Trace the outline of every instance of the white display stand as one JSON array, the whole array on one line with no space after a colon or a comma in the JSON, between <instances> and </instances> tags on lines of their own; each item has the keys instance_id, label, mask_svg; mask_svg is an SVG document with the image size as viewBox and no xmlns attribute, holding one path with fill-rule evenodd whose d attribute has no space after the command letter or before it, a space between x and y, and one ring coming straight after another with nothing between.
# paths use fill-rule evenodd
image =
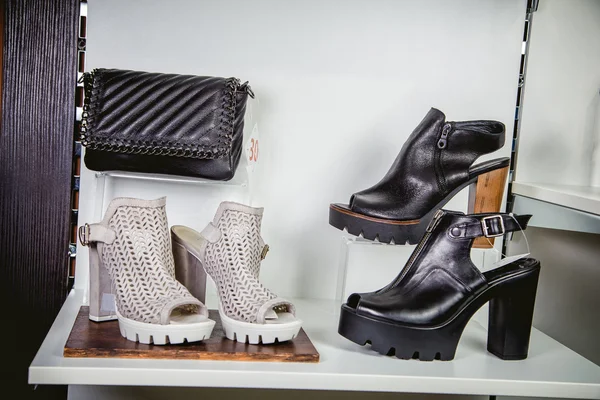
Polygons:
<instances>
[{"instance_id":1,"label":"white display stand","mask_svg":"<svg viewBox=\"0 0 600 400\"><path fill-rule=\"evenodd\" d=\"M29 369L30 384L226 387L370 391L581 398L600 398L600 367L534 328L528 360L505 362L486 352L485 311L468 324L453 362L423 362L383 357L336 334L340 303L350 292L376 289L392 280L408 257L413 246L376 245L351 238L326 224L330 202L345 202L351 194L373 184L384 175L410 133L432 105L446 113L449 120L496 119L507 124L507 146L483 160L510 155L511 126L514 119L526 0L344 1L210 0L146 1L90 0L88 18L88 68L103 67L238 77L249 81L261 102L253 117L260 121L261 161L252 174L219 184L184 178L117 173L99 174L82 168L79 224L98 221L111 198L119 196L154 198L166 195L169 224L184 224L199 230L211 220L220 200L234 200L264 207L263 236L272 249L262 267L261 280L280 295L294 300L306 331L322 357L318 364L297 364L200 361L63 358L61 353L80 305L85 304L88 279L86 248L78 247L75 285ZM497 257L493 251L474 251L473 260L485 271ZM465 210L467 195L461 191L447 208ZM208 306L215 305L209 289Z\"/></svg>"}]
</instances>

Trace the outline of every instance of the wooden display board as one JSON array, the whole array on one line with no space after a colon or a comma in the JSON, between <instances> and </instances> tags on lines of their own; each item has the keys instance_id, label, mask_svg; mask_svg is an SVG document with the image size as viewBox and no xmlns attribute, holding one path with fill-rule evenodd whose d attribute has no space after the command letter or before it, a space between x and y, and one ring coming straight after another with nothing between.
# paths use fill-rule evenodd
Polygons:
<instances>
[{"instance_id":1,"label":"wooden display board","mask_svg":"<svg viewBox=\"0 0 600 400\"><path fill-rule=\"evenodd\" d=\"M88 319L88 307L82 306L64 348L64 357L103 358L169 359L216 360L239 361L301 362L315 363L319 361L319 354L303 329L294 340L280 343L265 345L256 345L241 343L227 339L223 330L218 311L214 310L209 310L209 318L217 322L210 338L201 342L170 345L148 345L131 341L121 336L118 325L118 321L94 322Z\"/></svg>"}]
</instances>

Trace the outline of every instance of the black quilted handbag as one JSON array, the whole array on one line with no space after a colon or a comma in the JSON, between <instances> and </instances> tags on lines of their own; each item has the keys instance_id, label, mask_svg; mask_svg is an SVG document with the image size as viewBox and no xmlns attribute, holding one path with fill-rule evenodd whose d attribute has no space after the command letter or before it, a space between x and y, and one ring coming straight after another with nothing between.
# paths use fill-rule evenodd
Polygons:
<instances>
[{"instance_id":1,"label":"black quilted handbag","mask_svg":"<svg viewBox=\"0 0 600 400\"><path fill-rule=\"evenodd\" d=\"M123 171L166 174L196 177L215 180L230 180L234 175L242 153L244 117L248 96L253 94L247 82L242 84L237 78L225 78L153 73L112 69L97 69L83 75L85 96L80 135L81 142L86 148L84 163L89 169L97 171Z\"/></svg>"}]
</instances>

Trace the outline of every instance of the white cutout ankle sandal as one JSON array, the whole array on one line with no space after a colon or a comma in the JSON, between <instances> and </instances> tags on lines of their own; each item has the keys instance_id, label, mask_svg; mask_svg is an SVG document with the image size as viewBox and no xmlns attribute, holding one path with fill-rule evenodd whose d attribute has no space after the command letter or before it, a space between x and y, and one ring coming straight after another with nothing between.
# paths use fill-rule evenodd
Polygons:
<instances>
[{"instance_id":1,"label":"white cutout ankle sandal","mask_svg":"<svg viewBox=\"0 0 600 400\"><path fill-rule=\"evenodd\" d=\"M251 207L231 202L222 202L219 207L213 221L201 233L184 226L172 226L171 231L177 278L193 292L203 296L205 278L200 277L204 271L213 279L217 286L219 298L219 312L224 330L228 339L253 344L267 344L290 340L296 337L303 322L295 317L295 308L291 303L276 296L259 282L260 262L265 256L268 249L260 235L260 231L263 209Z\"/></svg>"},{"instance_id":2,"label":"white cutout ankle sandal","mask_svg":"<svg viewBox=\"0 0 600 400\"><path fill-rule=\"evenodd\" d=\"M90 248L90 319L95 321L118 320L121 334L129 340L147 344L163 345L199 341L210 337L215 322L208 319L208 311L204 304L192 296L184 286L176 280L165 209L166 199L148 200L125 198L116 198L110 204L101 223L82 226L79 231L80 242Z\"/></svg>"}]
</instances>

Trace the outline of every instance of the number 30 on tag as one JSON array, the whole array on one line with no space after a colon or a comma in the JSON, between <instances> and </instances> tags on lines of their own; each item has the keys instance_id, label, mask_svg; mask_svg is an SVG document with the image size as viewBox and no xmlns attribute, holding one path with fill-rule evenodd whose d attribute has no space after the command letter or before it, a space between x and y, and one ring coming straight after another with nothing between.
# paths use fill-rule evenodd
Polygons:
<instances>
[{"instance_id":1,"label":"number 30 on tag","mask_svg":"<svg viewBox=\"0 0 600 400\"><path fill-rule=\"evenodd\" d=\"M258 139L252 138L251 138L249 151L249 161L251 162L255 162L258 160L258 156L259 146Z\"/></svg>"}]
</instances>

